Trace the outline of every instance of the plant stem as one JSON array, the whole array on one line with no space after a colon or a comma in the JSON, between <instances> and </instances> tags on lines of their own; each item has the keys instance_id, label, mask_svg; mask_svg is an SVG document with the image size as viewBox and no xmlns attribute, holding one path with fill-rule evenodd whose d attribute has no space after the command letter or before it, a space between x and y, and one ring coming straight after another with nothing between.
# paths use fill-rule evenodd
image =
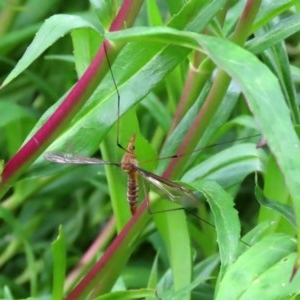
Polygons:
<instances>
[{"instance_id":1,"label":"plant stem","mask_svg":"<svg viewBox=\"0 0 300 300\"><path fill-rule=\"evenodd\" d=\"M178 158L173 159L165 171L163 175L168 178L174 174L178 174L179 171L184 169L183 166L185 162L181 154L192 152L201 137L208 126L210 121L218 109L232 79L223 71L219 69L210 92L205 102L191 126L189 131L179 147L177 151ZM253 23L261 3L261 0L248 0L235 31L232 36L232 41L241 45L244 43L251 32L251 26Z\"/></svg>"},{"instance_id":2,"label":"plant stem","mask_svg":"<svg viewBox=\"0 0 300 300\"><path fill-rule=\"evenodd\" d=\"M3 196L12 184L31 163L43 152L65 127L68 123L86 102L109 70L106 58L106 50L112 64L124 44L112 45L106 39L88 68L69 93L61 104L45 123L22 147L7 163L4 168L2 176L2 181L0 185L0 196ZM143 2L142 0L124 0L119 12L111 26L109 31L116 31L132 25L139 10Z\"/></svg>"}]
</instances>

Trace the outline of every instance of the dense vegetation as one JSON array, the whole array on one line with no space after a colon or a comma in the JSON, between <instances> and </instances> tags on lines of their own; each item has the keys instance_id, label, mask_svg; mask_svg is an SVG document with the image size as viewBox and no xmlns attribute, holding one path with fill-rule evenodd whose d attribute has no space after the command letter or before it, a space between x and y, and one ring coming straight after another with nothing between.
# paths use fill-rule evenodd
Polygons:
<instances>
[{"instance_id":1,"label":"dense vegetation","mask_svg":"<svg viewBox=\"0 0 300 300\"><path fill-rule=\"evenodd\" d=\"M7 299L141 299L295 299L299 291L300 233L300 158L297 131L300 118L298 106L300 5L295 0L201 1L197 0L159 1L126 0L122 1L51 1L8 1L2 4L0 33L1 73L2 88L0 92L1 156L4 160L1 185L0 299ZM197 196L197 204L187 208L186 194L165 185L167 192L161 193L140 177L140 206L132 218L126 199L126 176L118 167L93 165L58 165L45 160L42 153L52 151L98 157L117 163L125 152L117 146L117 139L124 148L134 132L136 136L136 151L141 167L179 183ZM259 150L256 145L261 136L268 144ZM176 204L164 199L169 191L174 197ZM145 197L149 188L150 200Z\"/></svg>"}]
</instances>

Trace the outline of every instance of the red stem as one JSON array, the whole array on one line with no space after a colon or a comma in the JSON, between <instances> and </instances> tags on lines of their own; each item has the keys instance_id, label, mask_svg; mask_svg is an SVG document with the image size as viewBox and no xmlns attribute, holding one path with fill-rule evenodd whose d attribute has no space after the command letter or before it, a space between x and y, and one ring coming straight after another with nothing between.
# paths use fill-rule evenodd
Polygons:
<instances>
[{"instance_id":1,"label":"red stem","mask_svg":"<svg viewBox=\"0 0 300 300\"><path fill-rule=\"evenodd\" d=\"M88 68L69 93L65 99L57 109L46 122L21 148L7 163L4 168L2 175L2 181L0 185L1 193L3 195L16 178L40 155L55 138L66 123L78 112L81 107L88 99L94 90L107 72L108 68L104 46L102 45ZM109 31L116 31L132 25L143 1L141 0L124 0L119 12L111 26ZM106 39L103 44L105 44L111 63L112 63L123 45L118 45L118 49L114 49Z\"/></svg>"},{"instance_id":2,"label":"red stem","mask_svg":"<svg viewBox=\"0 0 300 300\"><path fill-rule=\"evenodd\" d=\"M65 282L65 287L67 291L72 285L73 285L75 281L77 281L81 274L84 269L84 267L88 265L94 260L96 253L99 253L99 249L103 248L112 237L112 235L114 235L116 230L115 225L115 218L112 216L99 235L94 241L92 244L82 257L76 267L69 273L67 278Z\"/></svg>"},{"instance_id":3,"label":"red stem","mask_svg":"<svg viewBox=\"0 0 300 300\"><path fill-rule=\"evenodd\" d=\"M47 145L49 145L56 133L68 118L77 107L83 99L83 97L87 98L90 92L87 88L92 84L99 69L104 62L105 54L102 46L89 67L70 92L62 103L46 122L33 136L6 164L2 176L2 182L5 183L29 161L36 157L38 153L42 151Z\"/></svg>"},{"instance_id":4,"label":"red stem","mask_svg":"<svg viewBox=\"0 0 300 300\"><path fill-rule=\"evenodd\" d=\"M111 261L111 256L116 256L118 252L121 252L120 244L124 243L133 233L133 228L137 226L142 229L149 216L149 214L147 210L148 206L148 202L146 199L138 208L135 214L125 226L120 233L114 240L107 249L104 253L102 257L97 261L93 267L89 272L66 298L66 300L85 299L86 294L94 287L97 287L97 292L110 289L107 283L111 281L110 277L113 272L108 270L104 272L107 267L109 270L109 265ZM123 256L128 255L131 252L129 251L118 254ZM124 266L119 264L118 268L122 268ZM101 279L98 274L102 275ZM124 260L122 257L122 261ZM97 280L97 284L95 283Z\"/></svg>"}]
</instances>

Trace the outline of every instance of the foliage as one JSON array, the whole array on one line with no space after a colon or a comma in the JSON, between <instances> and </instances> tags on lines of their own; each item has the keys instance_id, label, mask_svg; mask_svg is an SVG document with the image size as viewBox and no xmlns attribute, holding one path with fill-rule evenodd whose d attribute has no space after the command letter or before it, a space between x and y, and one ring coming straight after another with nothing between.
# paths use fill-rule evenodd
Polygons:
<instances>
[{"instance_id":1,"label":"foliage","mask_svg":"<svg viewBox=\"0 0 300 300\"><path fill-rule=\"evenodd\" d=\"M245 299L294 299L299 292L300 217L299 184L300 161L297 131L300 120L298 106L299 60L298 47L300 19L299 6L296 1L224 1L143 1L139 0L106 1L59 4L55 1L2 4L0 49L2 66L1 115L1 155L5 161L0 188L2 203L0 210L2 233L0 263L1 269L0 299L32 298L75 299ZM143 200L148 185L140 179L141 204L135 215L131 217L126 200L126 176L113 166L65 166L48 163L41 155L46 151L72 152L88 156L97 155L108 161L119 162L124 152L116 146L116 136L124 146L134 132L137 136L136 151L142 168L178 181L198 197L197 207L186 207L184 196L172 203L151 186L150 199ZM258 132L268 141L265 149L256 149Z\"/></svg>"}]
</instances>

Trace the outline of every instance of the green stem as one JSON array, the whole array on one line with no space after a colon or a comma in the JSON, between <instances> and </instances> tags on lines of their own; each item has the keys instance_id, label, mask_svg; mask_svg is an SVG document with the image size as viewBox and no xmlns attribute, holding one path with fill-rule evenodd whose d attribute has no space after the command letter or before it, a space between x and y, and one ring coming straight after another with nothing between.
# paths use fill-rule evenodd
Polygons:
<instances>
[{"instance_id":1,"label":"green stem","mask_svg":"<svg viewBox=\"0 0 300 300\"><path fill-rule=\"evenodd\" d=\"M210 122L217 110L228 89L231 79L223 70L219 70L217 74L210 92L205 102L191 126L189 131L178 149L177 153L179 156L184 153L191 153L204 133ZM261 2L260 0L248 0L246 4L242 15L232 36L232 41L240 44L244 43L251 32L251 26L253 23ZM185 161L184 156L172 160L163 175L168 178L175 174L179 174L184 168Z\"/></svg>"}]
</instances>

